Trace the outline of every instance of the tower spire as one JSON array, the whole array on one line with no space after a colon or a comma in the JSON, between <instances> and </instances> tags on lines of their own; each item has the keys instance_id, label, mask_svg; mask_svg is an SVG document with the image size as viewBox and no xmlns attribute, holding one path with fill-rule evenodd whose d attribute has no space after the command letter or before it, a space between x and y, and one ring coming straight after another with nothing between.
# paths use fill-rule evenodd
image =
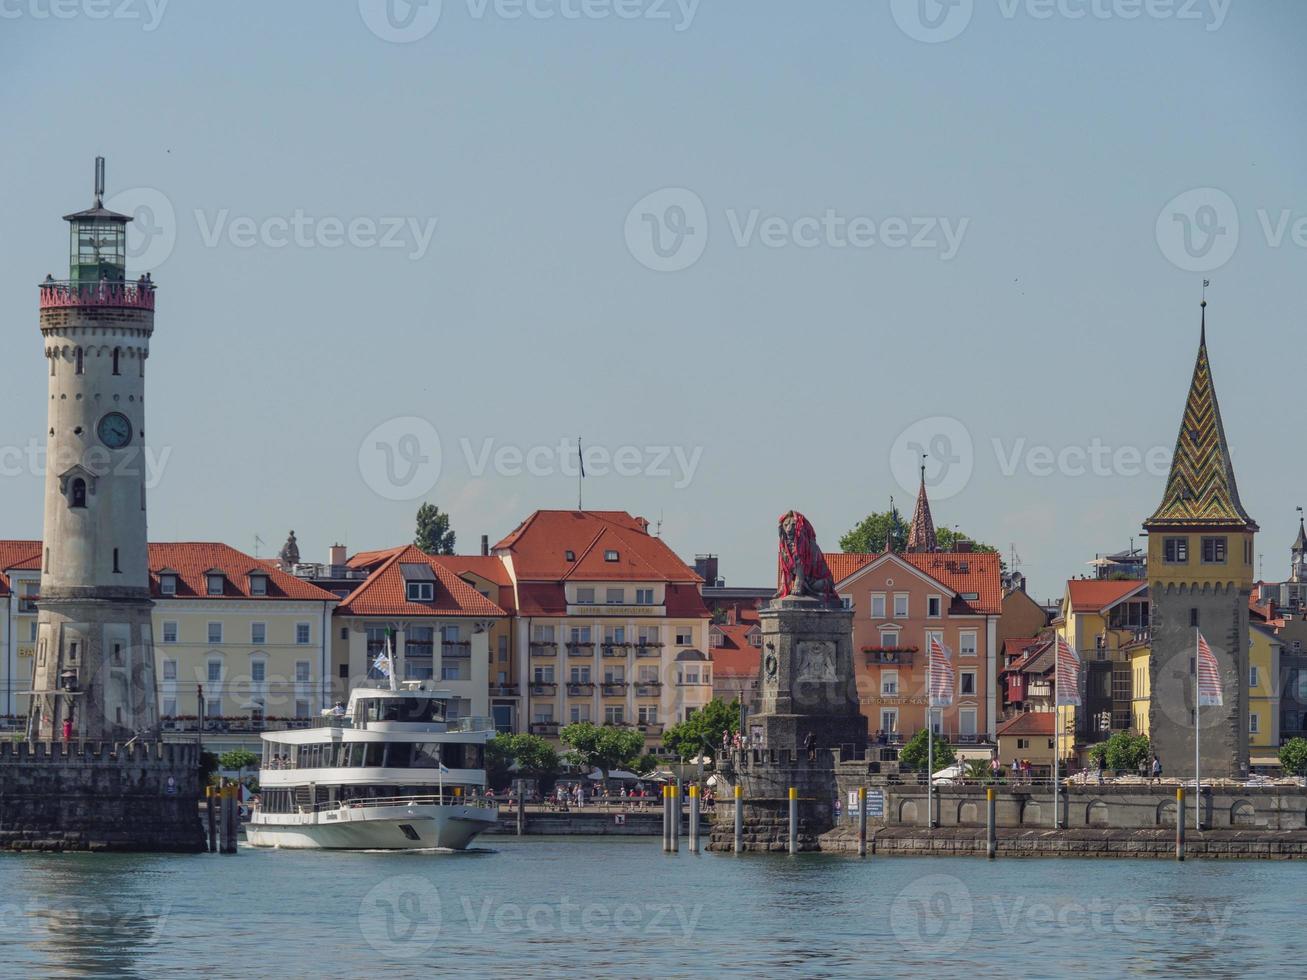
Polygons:
<instances>
[{"instance_id":1,"label":"tower spire","mask_svg":"<svg viewBox=\"0 0 1307 980\"><path fill-rule=\"evenodd\" d=\"M925 480L925 457L923 453L920 469L920 481L919 490L909 531L906 551L911 552L935 552L939 550L937 537L929 504Z\"/></svg>"},{"instance_id":2,"label":"tower spire","mask_svg":"<svg viewBox=\"0 0 1307 980\"><path fill-rule=\"evenodd\" d=\"M1211 372L1205 336L1206 299L1201 304L1200 344L1162 504L1143 526L1149 530L1190 525L1231 527L1254 531L1258 528L1241 503Z\"/></svg>"}]
</instances>

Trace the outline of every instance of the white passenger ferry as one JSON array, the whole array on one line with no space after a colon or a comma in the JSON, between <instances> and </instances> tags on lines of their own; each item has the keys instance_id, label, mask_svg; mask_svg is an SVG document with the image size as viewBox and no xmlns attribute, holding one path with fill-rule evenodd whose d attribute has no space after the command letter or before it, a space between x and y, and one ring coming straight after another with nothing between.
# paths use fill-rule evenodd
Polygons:
<instances>
[{"instance_id":1,"label":"white passenger ferry","mask_svg":"<svg viewBox=\"0 0 1307 980\"><path fill-rule=\"evenodd\" d=\"M498 806L479 797L485 786L485 744L495 733L489 718L445 719L451 692L427 689L424 682L407 682L398 690L364 687L352 692L347 710L324 714L315 728L264 733L260 799L247 826L247 840L254 846L297 848L383 849L463 848L498 820Z\"/></svg>"}]
</instances>

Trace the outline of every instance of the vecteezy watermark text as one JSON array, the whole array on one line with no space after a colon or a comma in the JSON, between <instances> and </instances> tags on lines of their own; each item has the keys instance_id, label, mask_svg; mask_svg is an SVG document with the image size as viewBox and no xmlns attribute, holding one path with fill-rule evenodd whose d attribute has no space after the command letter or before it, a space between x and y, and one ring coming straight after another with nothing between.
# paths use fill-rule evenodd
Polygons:
<instances>
[{"instance_id":1,"label":"vecteezy watermark text","mask_svg":"<svg viewBox=\"0 0 1307 980\"><path fill-rule=\"evenodd\" d=\"M125 20L142 21L142 29L146 32L153 32L160 24L169 0L0 0L0 19L65 20L84 18L91 20Z\"/></svg>"},{"instance_id":2,"label":"vecteezy watermark text","mask_svg":"<svg viewBox=\"0 0 1307 980\"><path fill-rule=\"evenodd\" d=\"M112 452L106 448L93 445L85 449L59 444L52 460L46 439L29 438L24 445L0 446L0 479L27 476L44 477L49 470L62 475L75 466L80 466L91 476L142 476L146 489L158 487L174 447L167 446L156 452L152 446L130 446Z\"/></svg>"},{"instance_id":3,"label":"vecteezy watermark text","mask_svg":"<svg viewBox=\"0 0 1307 980\"><path fill-rule=\"evenodd\" d=\"M1219 30L1225 22L1233 0L991 0L1000 16L1009 22L1020 18L1041 22L1057 19L1071 21L1096 20L1136 21L1140 19L1200 23L1207 32ZM961 35L971 23L977 7L977 0L890 0L890 13L902 32L917 41L934 44L949 41Z\"/></svg>"},{"instance_id":4,"label":"vecteezy watermark text","mask_svg":"<svg viewBox=\"0 0 1307 980\"><path fill-rule=\"evenodd\" d=\"M345 219L334 216L315 217L298 208L288 215L274 215L258 218L247 216L232 217L228 208L208 212L197 209L194 214L203 245L208 248L218 247L224 240L233 247L244 249L259 247L278 249L287 247L336 249L346 246L361 249L408 249L408 258L418 261L426 254L437 227L438 218L421 219L411 216L361 216Z\"/></svg>"},{"instance_id":5,"label":"vecteezy watermark text","mask_svg":"<svg viewBox=\"0 0 1307 980\"><path fill-rule=\"evenodd\" d=\"M521 20L546 21L640 21L669 24L678 33L688 30L696 16L700 0L465 0L466 15L473 21L496 19L509 22ZM368 29L381 40L393 43L409 43L421 40L433 32L441 20L444 7L442 0L359 0L360 15Z\"/></svg>"}]
</instances>

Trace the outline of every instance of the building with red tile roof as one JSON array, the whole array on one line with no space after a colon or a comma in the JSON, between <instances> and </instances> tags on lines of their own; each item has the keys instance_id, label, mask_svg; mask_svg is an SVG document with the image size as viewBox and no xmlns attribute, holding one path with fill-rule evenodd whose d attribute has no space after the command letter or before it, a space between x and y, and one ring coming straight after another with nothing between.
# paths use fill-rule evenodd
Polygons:
<instances>
[{"instance_id":1,"label":"building with red tile roof","mask_svg":"<svg viewBox=\"0 0 1307 980\"><path fill-rule=\"evenodd\" d=\"M854 645L859 693L870 732L909 738L926 724L925 692L929 638L935 637L952 652L956 687L953 706L939 709L937 722L955 743L981 743L994 738L1000 651L996 629L1002 609L1002 580L999 555L965 549L956 551L865 554L835 553L826 556L841 599L854 613Z\"/></svg>"},{"instance_id":2,"label":"building with red tile roof","mask_svg":"<svg viewBox=\"0 0 1307 980\"><path fill-rule=\"evenodd\" d=\"M733 607L725 611L724 620L711 624L709 632L709 643L713 667L713 696L727 703L737 699L752 712L757 698L761 651L761 629L757 608L738 610Z\"/></svg>"}]
</instances>

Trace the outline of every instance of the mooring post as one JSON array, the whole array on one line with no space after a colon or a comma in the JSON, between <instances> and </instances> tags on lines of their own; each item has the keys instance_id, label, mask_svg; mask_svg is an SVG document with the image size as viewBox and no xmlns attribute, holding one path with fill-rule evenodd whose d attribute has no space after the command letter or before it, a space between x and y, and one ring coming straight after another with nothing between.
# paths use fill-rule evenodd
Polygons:
<instances>
[{"instance_id":1,"label":"mooring post","mask_svg":"<svg viewBox=\"0 0 1307 980\"><path fill-rule=\"evenodd\" d=\"M669 797L669 787L666 783L661 786L662 806L662 849L665 854L671 851L671 835L670 820Z\"/></svg>"},{"instance_id":2,"label":"mooring post","mask_svg":"<svg viewBox=\"0 0 1307 980\"><path fill-rule=\"evenodd\" d=\"M678 853L681 827L681 808L679 796L679 784L675 783L670 786L671 818L671 849L673 853Z\"/></svg>"},{"instance_id":3,"label":"mooring post","mask_svg":"<svg viewBox=\"0 0 1307 980\"><path fill-rule=\"evenodd\" d=\"M518 803L516 817L516 836L523 836L525 829L525 801L524 786L522 780L517 780L517 801Z\"/></svg>"},{"instance_id":4,"label":"mooring post","mask_svg":"<svg viewBox=\"0 0 1307 980\"><path fill-rule=\"evenodd\" d=\"M986 792L987 796L987 858L992 859L996 858L997 852L996 819L996 790L992 787L988 787Z\"/></svg>"},{"instance_id":5,"label":"mooring post","mask_svg":"<svg viewBox=\"0 0 1307 980\"><path fill-rule=\"evenodd\" d=\"M799 849L798 840L798 790L794 787L789 787L789 832L788 849L790 854L797 854Z\"/></svg>"},{"instance_id":6,"label":"mooring post","mask_svg":"<svg viewBox=\"0 0 1307 980\"><path fill-rule=\"evenodd\" d=\"M208 843L208 849L210 853L218 853L217 829L215 807L215 787L208 784L205 788L205 795Z\"/></svg>"},{"instance_id":7,"label":"mooring post","mask_svg":"<svg viewBox=\"0 0 1307 980\"><path fill-rule=\"evenodd\" d=\"M1185 837L1186 815L1185 788L1179 785L1176 790L1176 861L1185 861Z\"/></svg>"},{"instance_id":8,"label":"mooring post","mask_svg":"<svg viewBox=\"0 0 1307 980\"><path fill-rule=\"evenodd\" d=\"M692 784L689 788L689 849L691 853L698 853L699 849L699 788L697 784Z\"/></svg>"},{"instance_id":9,"label":"mooring post","mask_svg":"<svg viewBox=\"0 0 1307 980\"><path fill-rule=\"evenodd\" d=\"M742 787L741 783L735 783L734 788L734 853L738 854L743 852L743 800Z\"/></svg>"},{"instance_id":10,"label":"mooring post","mask_svg":"<svg viewBox=\"0 0 1307 980\"><path fill-rule=\"evenodd\" d=\"M867 852L867 808L866 803L867 791L865 786L859 786L857 795L859 811L858 820L859 831L858 842L858 853L859 857L865 857Z\"/></svg>"}]
</instances>

